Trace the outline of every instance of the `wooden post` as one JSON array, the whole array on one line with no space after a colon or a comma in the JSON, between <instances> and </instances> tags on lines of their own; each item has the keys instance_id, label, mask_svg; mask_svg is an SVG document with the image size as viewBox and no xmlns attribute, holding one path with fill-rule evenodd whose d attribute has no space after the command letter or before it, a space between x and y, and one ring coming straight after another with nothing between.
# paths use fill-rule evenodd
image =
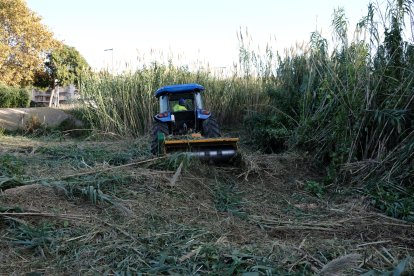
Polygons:
<instances>
[{"instance_id":1,"label":"wooden post","mask_svg":"<svg viewBox=\"0 0 414 276\"><path fill-rule=\"evenodd\" d=\"M55 88L53 89L52 90L49 102L49 107L52 107L53 98L54 96L54 92Z\"/></svg>"},{"instance_id":2,"label":"wooden post","mask_svg":"<svg viewBox=\"0 0 414 276\"><path fill-rule=\"evenodd\" d=\"M56 97L56 107L59 107L60 105L60 96L59 98L60 94L60 88L58 84L57 88Z\"/></svg>"}]
</instances>

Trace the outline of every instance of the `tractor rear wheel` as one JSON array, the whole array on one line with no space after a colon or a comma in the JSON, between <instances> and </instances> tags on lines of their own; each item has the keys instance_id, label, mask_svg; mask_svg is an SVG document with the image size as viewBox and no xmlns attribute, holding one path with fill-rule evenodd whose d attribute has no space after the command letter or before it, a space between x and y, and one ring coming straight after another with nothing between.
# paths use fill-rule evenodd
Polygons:
<instances>
[{"instance_id":1,"label":"tractor rear wheel","mask_svg":"<svg viewBox=\"0 0 414 276\"><path fill-rule=\"evenodd\" d=\"M220 137L221 135L219 126L216 120L213 116L211 116L203 122L203 136L209 138L213 138Z\"/></svg>"},{"instance_id":2,"label":"tractor rear wheel","mask_svg":"<svg viewBox=\"0 0 414 276\"><path fill-rule=\"evenodd\" d=\"M151 153L155 155L158 155L162 153L162 148L160 148L160 144L161 144L159 137L160 134L166 136L169 134L169 128L167 123L163 123L156 121L153 124L151 134Z\"/></svg>"}]
</instances>

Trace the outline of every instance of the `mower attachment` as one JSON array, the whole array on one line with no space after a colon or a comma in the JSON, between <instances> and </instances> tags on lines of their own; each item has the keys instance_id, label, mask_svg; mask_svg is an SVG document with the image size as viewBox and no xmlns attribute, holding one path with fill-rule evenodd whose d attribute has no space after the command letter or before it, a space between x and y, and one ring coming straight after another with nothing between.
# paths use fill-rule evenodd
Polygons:
<instances>
[{"instance_id":1,"label":"mower attachment","mask_svg":"<svg viewBox=\"0 0 414 276\"><path fill-rule=\"evenodd\" d=\"M202 159L213 160L223 160L230 159L236 155L237 151L237 142L240 140L237 138L203 138L199 139L184 139L164 140L164 147L165 153L185 152L192 156Z\"/></svg>"}]
</instances>

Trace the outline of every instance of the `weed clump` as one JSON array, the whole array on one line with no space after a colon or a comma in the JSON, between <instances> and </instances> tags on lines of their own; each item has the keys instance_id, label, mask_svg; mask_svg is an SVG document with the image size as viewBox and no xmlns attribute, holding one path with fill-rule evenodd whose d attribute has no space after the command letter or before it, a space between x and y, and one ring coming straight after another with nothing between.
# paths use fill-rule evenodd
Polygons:
<instances>
[{"instance_id":1,"label":"weed clump","mask_svg":"<svg viewBox=\"0 0 414 276\"><path fill-rule=\"evenodd\" d=\"M17 177L18 177L22 176L24 172L24 168L25 164L21 159L16 157L16 156L9 154L3 154L5 155L0 155L0 176Z\"/></svg>"}]
</instances>

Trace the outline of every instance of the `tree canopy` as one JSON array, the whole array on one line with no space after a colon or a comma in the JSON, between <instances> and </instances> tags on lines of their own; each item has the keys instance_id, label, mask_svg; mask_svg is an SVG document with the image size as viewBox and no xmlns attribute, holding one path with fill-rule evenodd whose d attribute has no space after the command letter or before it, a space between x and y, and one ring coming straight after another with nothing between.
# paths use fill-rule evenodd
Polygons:
<instances>
[{"instance_id":1,"label":"tree canopy","mask_svg":"<svg viewBox=\"0 0 414 276\"><path fill-rule=\"evenodd\" d=\"M82 73L88 71L90 67L84 57L73 47L65 45L56 49L51 52L48 56L48 60L45 65L48 72L52 80L57 79L61 85L73 84L77 84Z\"/></svg>"},{"instance_id":2,"label":"tree canopy","mask_svg":"<svg viewBox=\"0 0 414 276\"><path fill-rule=\"evenodd\" d=\"M23 86L28 84L32 81L36 71L43 70L45 57L47 52L59 45L59 42L53 38L53 34L41 22L41 18L35 13L28 8L24 0L0 0L0 82L9 85L19 85Z\"/></svg>"}]
</instances>

